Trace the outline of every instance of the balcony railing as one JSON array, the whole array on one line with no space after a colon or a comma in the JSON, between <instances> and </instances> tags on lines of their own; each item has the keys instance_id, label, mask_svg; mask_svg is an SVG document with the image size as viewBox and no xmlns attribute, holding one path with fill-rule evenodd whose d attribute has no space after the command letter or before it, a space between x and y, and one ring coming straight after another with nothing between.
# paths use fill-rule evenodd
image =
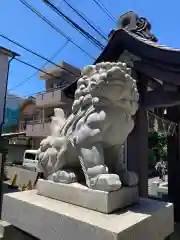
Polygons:
<instances>
[{"instance_id":1,"label":"balcony railing","mask_svg":"<svg viewBox=\"0 0 180 240\"><path fill-rule=\"evenodd\" d=\"M33 137L45 137L50 135L50 118L44 120L36 120L27 122L26 127L26 136Z\"/></svg>"},{"instance_id":2,"label":"balcony railing","mask_svg":"<svg viewBox=\"0 0 180 240\"><path fill-rule=\"evenodd\" d=\"M66 95L62 92L62 88L58 88L56 89L49 89L48 91L39 93L36 97L36 105L37 107L54 106L59 106L63 104L68 104L73 101L71 100L65 96Z\"/></svg>"}]
</instances>

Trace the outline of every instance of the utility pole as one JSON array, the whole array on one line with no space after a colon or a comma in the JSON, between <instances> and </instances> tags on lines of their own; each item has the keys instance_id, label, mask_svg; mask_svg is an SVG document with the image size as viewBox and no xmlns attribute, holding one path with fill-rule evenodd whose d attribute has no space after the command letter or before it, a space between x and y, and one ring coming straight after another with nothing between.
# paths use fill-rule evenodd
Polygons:
<instances>
[{"instance_id":1,"label":"utility pole","mask_svg":"<svg viewBox=\"0 0 180 240\"><path fill-rule=\"evenodd\" d=\"M3 131L3 127L5 118L5 112L6 102L7 90L8 80L10 65L11 61L17 56L19 56L18 54L2 47L0 47L0 82L1 86L0 91L0 172L1 170L0 175L0 220L2 216L3 192L3 188L4 174L4 168L7 151L7 146L8 142L6 141L2 135ZM10 61L9 59L10 57Z\"/></svg>"}]
</instances>

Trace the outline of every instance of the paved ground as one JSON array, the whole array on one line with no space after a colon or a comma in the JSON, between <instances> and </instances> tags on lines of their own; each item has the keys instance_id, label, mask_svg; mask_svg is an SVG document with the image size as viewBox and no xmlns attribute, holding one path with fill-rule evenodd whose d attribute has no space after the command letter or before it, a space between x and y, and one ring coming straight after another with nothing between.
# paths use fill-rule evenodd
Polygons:
<instances>
[{"instance_id":1,"label":"paved ground","mask_svg":"<svg viewBox=\"0 0 180 240\"><path fill-rule=\"evenodd\" d=\"M8 186L5 182L3 185L3 194L16 192L20 190L14 188L14 189L8 187Z\"/></svg>"}]
</instances>

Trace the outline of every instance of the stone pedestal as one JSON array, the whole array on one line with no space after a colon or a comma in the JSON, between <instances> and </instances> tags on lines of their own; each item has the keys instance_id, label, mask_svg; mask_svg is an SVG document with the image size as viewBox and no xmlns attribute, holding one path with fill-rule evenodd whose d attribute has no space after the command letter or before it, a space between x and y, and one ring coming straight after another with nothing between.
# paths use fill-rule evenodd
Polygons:
<instances>
[{"instance_id":1,"label":"stone pedestal","mask_svg":"<svg viewBox=\"0 0 180 240\"><path fill-rule=\"evenodd\" d=\"M162 240L172 233L174 224L173 213L173 204L146 199L140 199L139 203L120 211L118 211L112 214L106 214L84 208L38 195L36 190L19 192L4 195L3 215L3 219L9 222L18 228L42 240L72 240L135 240L143 239L150 240Z\"/></svg>"},{"instance_id":2,"label":"stone pedestal","mask_svg":"<svg viewBox=\"0 0 180 240\"><path fill-rule=\"evenodd\" d=\"M154 181L153 183L152 181L151 188L151 195L153 196L157 196L157 190L159 186L159 181Z\"/></svg>"},{"instance_id":3,"label":"stone pedestal","mask_svg":"<svg viewBox=\"0 0 180 240\"><path fill-rule=\"evenodd\" d=\"M73 204L90 209L95 210L99 212L108 213L112 212L118 209L121 209L128 206L138 202L139 200L138 187L134 187L130 188L128 187L124 187L117 191L112 192L108 192L90 189L82 184L76 183L69 184L57 183L51 181L39 179L37 185L37 191L40 195L69 203Z\"/></svg>"}]
</instances>

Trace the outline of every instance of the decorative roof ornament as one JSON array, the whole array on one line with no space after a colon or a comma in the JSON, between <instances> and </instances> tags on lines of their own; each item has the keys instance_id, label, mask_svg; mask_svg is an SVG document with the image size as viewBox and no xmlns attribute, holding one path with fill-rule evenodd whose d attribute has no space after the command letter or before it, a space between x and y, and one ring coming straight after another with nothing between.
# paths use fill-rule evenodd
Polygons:
<instances>
[{"instance_id":1,"label":"decorative roof ornament","mask_svg":"<svg viewBox=\"0 0 180 240\"><path fill-rule=\"evenodd\" d=\"M151 32L151 25L149 21L145 18L143 17L139 17L135 12L131 11L126 13L121 16L120 17L117 24L117 29L124 29L141 37L148 40L155 42L159 41L158 40ZM109 37L111 37L115 30L112 30L109 35Z\"/></svg>"}]
</instances>

